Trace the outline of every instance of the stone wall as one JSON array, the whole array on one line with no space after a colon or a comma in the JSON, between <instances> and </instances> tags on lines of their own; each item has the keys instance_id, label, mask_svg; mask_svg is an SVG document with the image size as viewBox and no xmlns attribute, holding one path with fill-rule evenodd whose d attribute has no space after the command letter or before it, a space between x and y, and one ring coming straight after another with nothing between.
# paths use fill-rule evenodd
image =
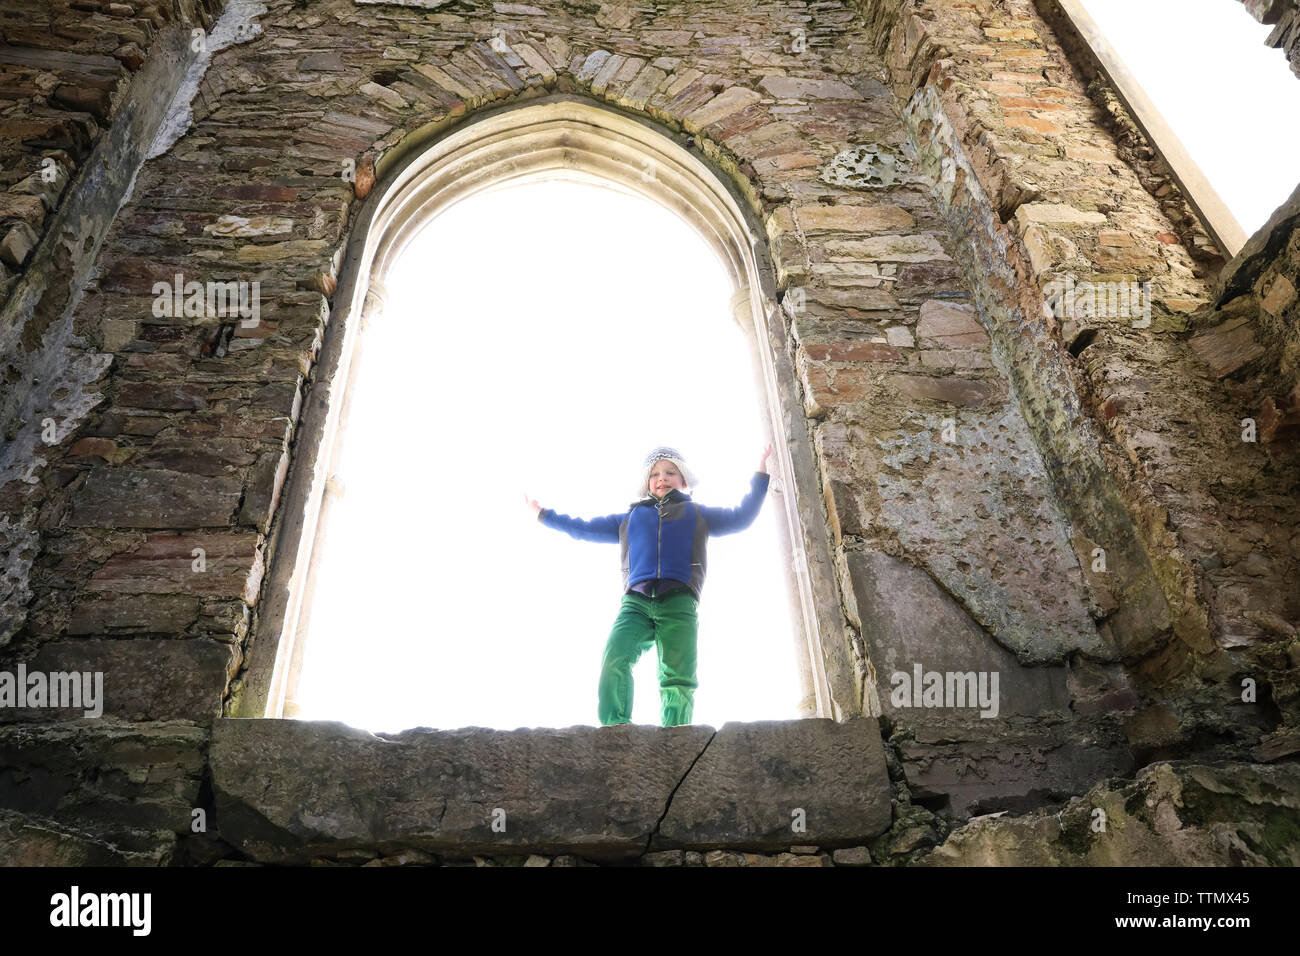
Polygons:
<instances>
[{"instance_id":1,"label":"stone wall","mask_svg":"<svg viewBox=\"0 0 1300 956\"><path fill-rule=\"evenodd\" d=\"M1275 27L1266 40L1269 46L1282 49L1290 62L1293 71L1300 77L1300 4L1295 0L1243 0L1248 11L1260 22Z\"/></svg>"},{"instance_id":2,"label":"stone wall","mask_svg":"<svg viewBox=\"0 0 1300 956\"><path fill-rule=\"evenodd\" d=\"M0 395L0 646L8 642L20 624L30 597L29 574L38 547L36 475L49 462L44 447L64 443L100 398L92 385L106 372L110 352L121 344L110 328L104 353L88 347L73 328L72 311L83 292L108 227L131 187L136 172L162 126L183 78L199 58L192 32L211 22L211 4L139 5L87 3L24 3L4 14L0 58L7 91L0 114L0 164L7 189L0 201L0 309L0 351L5 387Z\"/></svg>"},{"instance_id":3,"label":"stone wall","mask_svg":"<svg viewBox=\"0 0 1300 956\"><path fill-rule=\"evenodd\" d=\"M1194 704L1174 708L1185 738L1209 720L1231 726L1241 680L1249 676L1280 692L1279 706L1295 707L1288 650L1297 610L1291 581L1296 568L1295 446L1243 440L1243 420L1262 368L1242 362L1215 364L1197 336L1221 324L1208 282L1139 178L1104 133L1104 120L1033 3L864 3L916 142L952 228L971 238L962 261L990 324L995 356L1005 362L1045 460L1052 483L1077 532L1081 555L1104 549L1108 614L1102 626L1143 693L1160 697L1176 685ZM1062 302L1062 288L1084 283L1151 283L1149 321L1094 302ZM1277 719L1256 716L1237 726L1242 743Z\"/></svg>"},{"instance_id":4,"label":"stone wall","mask_svg":"<svg viewBox=\"0 0 1300 956\"><path fill-rule=\"evenodd\" d=\"M1253 411L1258 423L1260 442L1283 447L1294 442L1300 422L1300 299L1300 192L1299 187L1225 269L1217 283L1215 300L1219 314L1228 320L1198 339L1206 355L1219 362L1217 370L1229 375L1228 364L1254 363L1259 370Z\"/></svg>"},{"instance_id":5,"label":"stone wall","mask_svg":"<svg viewBox=\"0 0 1300 956\"><path fill-rule=\"evenodd\" d=\"M103 132L121 117L133 76L141 69L160 31L173 21L207 24L208 9L199 3L150 2L131 5L93 1L80 3L14 0L0 15L0 101L3 105L3 127L0 131L0 184L4 189L0 203L0 306L7 299L19 276L24 273L53 213L57 209L69 181L79 171Z\"/></svg>"},{"instance_id":6,"label":"stone wall","mask_svg":"<svg viewBox=\"0 0 1300 956\"><path fill-rule=\"evenodd\" d=\"M1051 28L1070 64L1077 72L1088 96L1099 109L1094 115L1113 142L1114 147L1125 164L1132 168L1145 189L1158 202L1161 212L1168 220L1178 241L1188 250L1197 277L1212 279L1225 263L1224 254L1215 244L1179 185L1172 169L1126 109L1105 67L1086 39L1080 35L1059 0L1035 0L1034 6Z\"/></svg>"},{"instance_id":7,"label":"stone wall","mask_svg":"<svg viewBox=\"0 0 1300 956\"><path fill-rule=\"evenodd\" d=\"M306 861L321 848L250 852L231 821L195 838L189 809L235 820L211 733L238 705L251 642L277 639L257 629L262 582L275 547L300 414L334 311L340 256L361 201L404 146L493 108L565 93L637 116L683 139L727 181L762 225L806 419L784 441L810 441L823 489L826 534L840 577L842 632L822 637L852 657L860 713L883 716L884 760L858 768L893 808L871 834L876 858L908 860L972 814L1061 803L1102 779L1169 756L1237 757L1285 757L1297 722L1295 569L1300 557L1294 441L1278 376L1293 368L1294 305L1276 292L1294 261L1267 259L1245 302L1213 295L1209 253L1148 189L1151 171L1114 141L1113 123L1030 0L745 4L494 3L230 0L226 8L176 9L168 47L151 46L134 82L112 90L85 169L63 195L61 213L89 235L67 233L69 294L39 290L32 258L6 306L7 432L0 473L5 668L104 672L104 716L0 709L0 801L16 844L139 862ZM915 669L1000 676L996 713L932 705L897 688ZM1151 281L1151 323L1064 303L1049 283ZM259 283L260 315L160 306L155 286L185 282ZM353 832L343 848L357 860L447 851L435 838L370 846ZM1239 421L1268 394L1279 424L1243 443ZM676 853L775 851L718 837L664 849ZM92 18L85 41L99 52L121 35ZM276 722L252 722L242 750L254 755ZM117 190L93 191L96 149ZM186 42L193 22L211 27L198 51ZM1258 683L1258 703L1241 701L1242 678ZM567 855L544 840L523 850Z\"/></svg>"}]
</instances>

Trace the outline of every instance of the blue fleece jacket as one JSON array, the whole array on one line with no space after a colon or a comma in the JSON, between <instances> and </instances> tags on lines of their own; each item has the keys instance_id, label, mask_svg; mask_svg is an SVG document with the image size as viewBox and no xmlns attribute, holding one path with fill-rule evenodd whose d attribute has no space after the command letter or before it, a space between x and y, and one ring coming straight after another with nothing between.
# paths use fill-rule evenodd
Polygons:
<instances>
[{"instance_id":1,"label":"blue fleece jacket","mask_svg":"<svg viewBox=\"0 0 1300 956\"><path fill-rule=\"evenodd\" d=\"M620 543L624 592L643 581L655 579L673 579L684 583L699 600L707 566L706 549L708 536L738 532L750 526L759 512L768 487L769 475L757 471L751 479L751 488L739 506L733 509L704 506L696 503L685 493L673 488L659 500L650 495L632 505L629 511L586 520L559 514L552 509L542 509L537 519L548 527L563 531L578 540Z\"/></svg>"}]
</instances>

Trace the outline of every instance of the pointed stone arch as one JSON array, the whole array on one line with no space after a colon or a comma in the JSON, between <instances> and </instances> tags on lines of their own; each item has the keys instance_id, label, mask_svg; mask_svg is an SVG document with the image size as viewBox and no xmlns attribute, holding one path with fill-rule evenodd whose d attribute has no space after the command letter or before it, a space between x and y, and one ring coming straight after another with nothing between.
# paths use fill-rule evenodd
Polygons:
<instances>
[{"instance_id":1,"label":"pointed stone arch","mask_svg":"<svg viewBox=\"0 0 1300 956\"><path fill-rule=\"evenodd\" d=\"M366 323L384 310L387 274L415 234L444 208L481 190L507 182L562 178L611 185L657 201L691 225L720 256L733 287L732 312L749 343L776 452L772 488L784 560L789 564L804 715L845 719L862 713L845 637L841 596L832 561L811 443L780 316L766 243L735 186L692 149L692 138L673 134L644 119L571 94L560 93L482 111L451 129L427 128L412 134L379 165L377 184L360 211L345 249L333 313L319 357L316 382L305 406L279 534L249 658L239 716L283 717L284 704L302 663L314 557L335 495L329 481L348 409L353 358Z\"/></svg>"}]
</instances>

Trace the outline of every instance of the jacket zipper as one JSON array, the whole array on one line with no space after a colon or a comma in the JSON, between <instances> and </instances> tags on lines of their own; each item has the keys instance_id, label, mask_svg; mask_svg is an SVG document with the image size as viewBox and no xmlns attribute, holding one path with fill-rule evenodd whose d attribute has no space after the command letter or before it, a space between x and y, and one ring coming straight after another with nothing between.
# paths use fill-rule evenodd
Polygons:
<instances>
[{"instance_id":1,"label":"jacket zipper","mask_svg":"<svg viewBox=\"0 0 1300 956\"><path fill-rule=\"evenodd\" d=\"M657 508L659 518L657 548L657 566L656 581L661 577L662 553L662 534L663 512L662 501Z\"/></svg>"}]
</instances>

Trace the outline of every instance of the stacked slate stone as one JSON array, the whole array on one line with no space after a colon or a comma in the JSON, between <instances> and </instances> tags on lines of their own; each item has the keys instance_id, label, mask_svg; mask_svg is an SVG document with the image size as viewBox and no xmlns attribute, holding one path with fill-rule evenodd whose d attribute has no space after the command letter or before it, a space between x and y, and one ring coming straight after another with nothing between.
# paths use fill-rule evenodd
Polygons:
<instances>
[{"instance_id":1,"label":"stacked slate stone","mask_svg":"<svg viewBox=\"0 0 1300 956\"><path fill-rule=\"evenodd\" d=\"M1300 4L1295 0L1243 0L1248 11L1260 22L1274 27L1266 41L1269 46L1282 49L1290 62L1293 71L1300 77Z\"/></svg>"}]
</instances>

